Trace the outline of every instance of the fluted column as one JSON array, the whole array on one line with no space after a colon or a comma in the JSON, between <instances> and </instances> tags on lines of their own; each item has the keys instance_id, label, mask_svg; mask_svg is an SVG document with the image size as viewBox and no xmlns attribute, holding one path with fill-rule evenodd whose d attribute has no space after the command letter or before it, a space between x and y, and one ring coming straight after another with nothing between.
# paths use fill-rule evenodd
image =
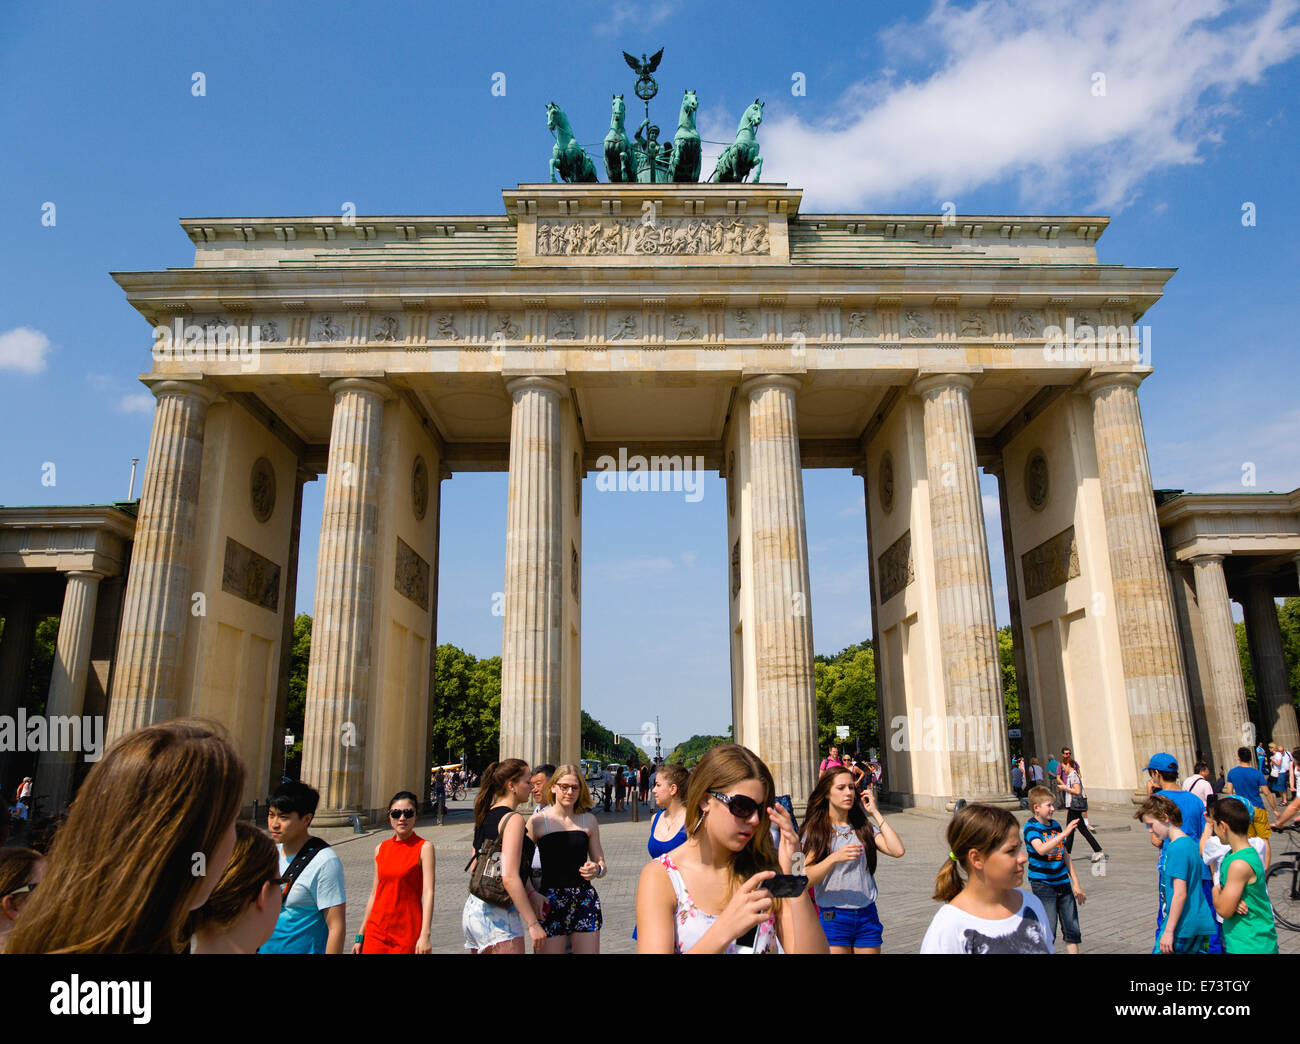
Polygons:
<instances>
[{"instance_id":1,"label":"fluted column","mask_svg":"<svg viewBox=\"0 0 1300 1044\"><path fill-rule=\"evenodd\" d=\"M796 808L804 808L816 781L816 705L808 556L795 395L800 382L791 376L766 376L749 379L740 388L749 405L749 454L754 591L753 598L760 756L772 771L778 793L790 795Z\"/></svg>"},{"instance_id":2,"label":"fluted column","mask_svg":"<svg viewBox=\"0 0 1300 1044\"><path fill-rule=\"evenodd\" d=\"M1250 721L1230 600L1223 569L1223 555L1200 555L1192 559L1197 599L1206 651L1208 678L1203 677L1214 764L1234 765L1236 749L1249 739L1247 726Z\"/></svg>"},{"instance_id":3,"label":"fluted column","mask_svg":"<svg viewBox=\"0 0 1300 1044\"><path fill-rule=\"evenodd\" d=\"M302 779L321 792L321 806L314 821L320 826L343 825L350 813L360 811L368 713L372 682L372 619L375 600L381 446L384 402L391 394L385 384L351 377L331 383L334 405L316 577L313 628L305 708Z\"/></svg>"},{"instance_id":4,"label":"fluted column","mask_svg":"<svg viewBox=\"0 0 1300 1044\"><path fill-rule=\"evenodd\" d=\"M103 575L93 571L75 571L67 574L46 709L47 719L80 717L83 710L99 583ZM52 748L40 756L36 775L37 793L47 799L49 809L61 809L69 800L76 761L94 740L76 725L74 734L81 738L82 750ZM51 736L67 737L73 734L71 730L51 730Z\"/></svg>"},{"instance_id":5,"label":"fluted column","mask_svg":"<svg viewBox=\"0 0 1300 1044\"><path fill-rule=\"evenodd\" d=\"M1300 744L1300 732L1292 699L1279 622L1270 579L1266 577L1252 577L1247 584L1244 605L1244 617L1264 738L1293 749Z\"/></svg>"},{"instance_id":6,"label":"fluted column","mask_svg":"<svg viewBox=\"0 0 1300 1044\"><path fill-rule=\"evenodd\" d=\"M1170 582L1166 571L1137 392L1140 374L1103 374L1090 379L1083 387L1091 395L1093 424L1117 624L1135 760L1135 783L1145 780L1144 766L1154 752L1172 753L1184 773L1191 768L1195 748L1187 684L1180 653Z\"/></svg>"},{"instance_id":7,"label":"fluted column","mask_svg":"<svg viewBox=\"0 0 1300 1044\"><path fill-rule=\"evenodd\" d=\"M948 716L962 719L963 741L948 753L954 799L1017 803L1010 789L1005 716L989 560L970 403L971 376L960 374L939 374L920 378L913 387L922 398L934 572L937 594L940 638ZM955 726L946 734L958 736Z\"/></svg>"},{"instance_id":8,"label":"fluted column","mask_svg":"<svg viewBox=\"0 0 1300 1044\"><path fill-rule=\"evenodd\" d=\"M561 489L562 431L561 405L567 389L559 380L531 375L510 380L506 387L513 400L510 444L503 639L500 757L519 757L531 764L560 761L562 706L562 534L563 508Z\"/></svg>"},{"instance_id":9,"label":"fluted column","mask_svg":"<svg viewBox=\"0 0 1300 1044\"><path fill-rule=\"evenodd\" d=\"M190 562L200 483L206 411L215 394L197 382L167 381L152 387L157 400L120 627L106 738L108 743L131 730L177 716L177 680L186 625L191 613Z\"/></svg>"}]
</instances>

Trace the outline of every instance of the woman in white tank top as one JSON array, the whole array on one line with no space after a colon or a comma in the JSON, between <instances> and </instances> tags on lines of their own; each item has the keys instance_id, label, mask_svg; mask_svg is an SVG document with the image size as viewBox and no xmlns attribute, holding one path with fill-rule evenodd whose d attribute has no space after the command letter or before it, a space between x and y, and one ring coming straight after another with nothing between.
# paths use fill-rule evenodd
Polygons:
<instances>
[{"instance_id":1,"label":"woman in white tank top","mask_svg":"<svg viewBox=\"0 0 1300 1044\"><path fill-rule=\"evenodd\" d=\"M797 861L802 869L802 856L791 816L774 801L775 787L769 770L751 751L735 744L710 749L691 774L686 802L687 842L644 867L637 890L638 953L828 952L825 937L806 887L799 897L775 900L764 886L776 873L791 874ZM780 848L774 852L769 824L780 828Z\"/></svg>"}]
</instances>

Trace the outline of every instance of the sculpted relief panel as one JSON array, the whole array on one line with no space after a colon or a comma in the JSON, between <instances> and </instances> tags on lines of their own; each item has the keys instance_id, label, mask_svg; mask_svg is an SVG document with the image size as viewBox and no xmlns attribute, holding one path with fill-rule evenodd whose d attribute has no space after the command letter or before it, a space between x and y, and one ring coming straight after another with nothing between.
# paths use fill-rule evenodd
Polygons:
<instances>
[{"instance_id":1,"label":"sculpted relief panel","mask_svg":"<svg viewBox=\"0 0 1300 1044\"><path fill-rule=\"evenodd\" d=\"M691 218L672 219L662 218L652 222L634 218L612 218L599 221L566 220L538 222L535 249L538 256L661 255L694 255L725 254L770 255L768 228L766 220Z\"/></svg>"}]
</instances>

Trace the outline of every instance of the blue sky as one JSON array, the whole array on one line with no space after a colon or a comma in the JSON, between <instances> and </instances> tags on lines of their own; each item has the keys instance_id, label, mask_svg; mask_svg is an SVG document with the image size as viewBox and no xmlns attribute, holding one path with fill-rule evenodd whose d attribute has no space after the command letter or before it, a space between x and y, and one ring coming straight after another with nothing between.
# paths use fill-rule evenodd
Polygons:
<instances>
[{"instance_id":1,"label":"blue sky","mask_svg":"<svg viewBox=\"0 0 1300 1044\"><path fill-rule=\"evenodd\" d=\"M632 77L618 52L665 50L656 120L671 127L671 100L695 88L705 138L729 138L746 104L764 98L764 178L805 188L804 211L935 212L952 200L960 213L1103 213L1113 222L1098 246L1102 262L1180 268L1152 312L1154 374L1141 391L1155 485L1204 491L1240 489L1249 463L1259 490L1300 487L1295 317L1298 263L1293 211L1300 138L1300 3L1102 1L1084 6L1024 3L843 5L616 3L346 6L329 3L9 6L0 48L0 446L0 503L100 503L125 497L131 457L146 457L153 402L134 377L148 366L149 331L107 273L190 266L194 248L176 223L181 216L336 214L347 200L362 214L499 213L502 187L547 178L546 100L562 104L584 142L604 137L610 91L630 92ZM725 498L714 474L697 504L671 493L596 493L590 477L584 499L584 706L612 728L630 733L658 712L669 744L697 732L724 732L729 720ZM492 595L504 587L505 475L458 475L444 486L439 636L482 656L500 652L500 618L491 615ZM816 650L830 653L869 636L861 481L846 472L805 472ZM322 482L307 491L298 607L310 612ZM999 619L1008 619L995 504L990 528ZM493 73L505 73L505 97L492 95ZM193 73L205 74L205 96L192 95ZM44 203L55 203L55 225L41 224ZM1244 204L1254 204L1255 224L1242 224Z\"/></svg>"}]
</instances>

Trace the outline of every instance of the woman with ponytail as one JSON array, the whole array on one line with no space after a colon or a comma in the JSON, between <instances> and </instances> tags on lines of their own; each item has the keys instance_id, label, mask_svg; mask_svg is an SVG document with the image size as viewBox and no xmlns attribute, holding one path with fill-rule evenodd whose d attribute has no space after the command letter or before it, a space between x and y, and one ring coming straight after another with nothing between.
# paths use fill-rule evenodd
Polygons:
<instances>
[{"instance_id":1,"label":"woman with ponytail","mask_svg":"<svg viewBox=\"0 0 1300 1044\"><path fill-rule=\"evenodd\" d=\"M466 948L475 953L523 953L525 934L537 949L544 943L546 936L541 923L544 907L543 899L529 884L534 844L526 835L524 817L516 813L516 807L528 798L531 790L528 764L516 757L491 764L483 773L475 806L474 857L469 868L472 872L483 844L495 838L501 841L501 880L511 900L511 906L495 906L471 894L466 900L462 920Z\"/></svg>"},{"instance_id":2,"label":"woman with ponytail","mask_svg":"<svg viewBox=\"0 0 1300 1044\"><path fill-rule=\"evenodd\" d=\"M1040 901L1031 893L1020 889L1027 862L1018 822L1010 812L984 804L968 804L954 815L947 830L948 859L938 873L933 899L946 903L935 915L922 942L921 953L1053 953L1053 940L1046 934L1047 915Z\"/></svg>"}]
</instances>

